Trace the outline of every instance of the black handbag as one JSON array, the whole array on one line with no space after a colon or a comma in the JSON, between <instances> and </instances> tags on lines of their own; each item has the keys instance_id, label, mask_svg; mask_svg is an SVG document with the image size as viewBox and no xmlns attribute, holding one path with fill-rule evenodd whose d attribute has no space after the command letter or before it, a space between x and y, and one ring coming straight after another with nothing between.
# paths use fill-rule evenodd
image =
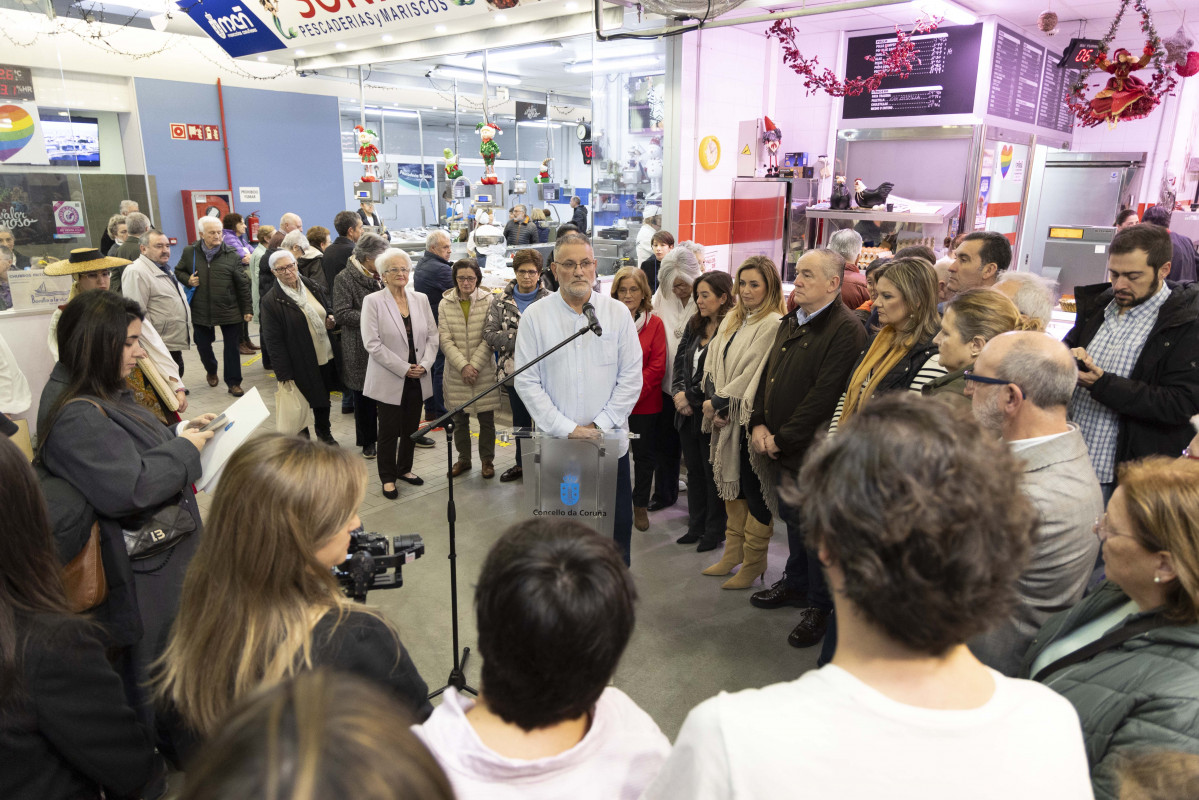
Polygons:
<instances>
[{"instance_id":1,"label":"black handbag","mask_svg":"<svg viewBox=\"0 0 1199 800\"><path fill-rule=\"evenodd\" d=\"M184 506L182 493L170 502L157 510L136 530L123 530L126 550L131 561L140 561L160 554L169 550L197 530L194 518Z\"/></svg>"}]
</instances>

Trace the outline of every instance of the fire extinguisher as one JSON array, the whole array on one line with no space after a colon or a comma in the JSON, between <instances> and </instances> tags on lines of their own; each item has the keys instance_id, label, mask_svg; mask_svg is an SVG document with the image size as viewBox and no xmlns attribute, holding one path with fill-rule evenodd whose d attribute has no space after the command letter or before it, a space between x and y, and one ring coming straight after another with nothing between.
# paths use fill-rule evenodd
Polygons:
<instances>
[{"instance_id":1,"label":"fire extinguisher","mask_svg":"<svg viewBox=\"0 0 1199 800\"><path fill-rule=\"evenodd\" d=\"M247 228L247 240L252 245L257 242L258 230L260 222L257 210L246 217L245 221Z\"/></svg>"}]
</instances>

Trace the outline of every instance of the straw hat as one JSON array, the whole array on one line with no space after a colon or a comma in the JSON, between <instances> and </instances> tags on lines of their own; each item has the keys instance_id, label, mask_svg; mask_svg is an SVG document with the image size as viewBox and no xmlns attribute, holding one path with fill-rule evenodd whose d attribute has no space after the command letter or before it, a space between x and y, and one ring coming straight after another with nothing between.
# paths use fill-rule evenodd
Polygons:
<instances>
[{"instance_id":1,"label":"straw hat","mask_svg":"<svg viewBox=\"0 0 1199 800\"><path fill-rule=\"evenodd\" d=\"M112 257L104 257L98 248L80 248L71 250L68 259L52 262L45 267L45 274L51 276L69 275L103 270L129 265L131 261L124 259Z\"/></svg>"}]
</instances>

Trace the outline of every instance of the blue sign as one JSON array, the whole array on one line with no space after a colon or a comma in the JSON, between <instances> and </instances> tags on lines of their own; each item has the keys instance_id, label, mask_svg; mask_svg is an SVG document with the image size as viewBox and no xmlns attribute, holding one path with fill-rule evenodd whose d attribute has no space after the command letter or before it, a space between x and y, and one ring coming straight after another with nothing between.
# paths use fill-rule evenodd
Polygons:
<instances>
[{"instance_id":1,"label":"blue sign","mask_svg":"<svg viewBox=\"0 0 1199 800\"><path fill-rule=\"evenodd\" d=\"M574 474L566 474L560 486L560 499L563 504L569 506L574 506L579 502L580 494L579 476Z\"/></svg>"},{"instance_id":2,"label":"blue sign","mask_svg":"<svg viewBox=\"0 0 1199 800\"><path fill-rule=\"evenodd\" d=\"M178 5L233 58L282 49L286 47L277 35L241 0L202 0L195 2L178 2ZM276 15L275 21L281 35L288 39L293 37L284 32ZM269 12L273 3L269 0L264 3Z\"/></svg>"}]
</instances>

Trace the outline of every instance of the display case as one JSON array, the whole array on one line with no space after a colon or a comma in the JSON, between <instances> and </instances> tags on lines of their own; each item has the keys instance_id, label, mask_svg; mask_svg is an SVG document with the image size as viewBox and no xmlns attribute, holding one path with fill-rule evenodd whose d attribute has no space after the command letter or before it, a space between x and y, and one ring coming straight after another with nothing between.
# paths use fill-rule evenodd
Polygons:
<instances>
[{"instance_id":1,"label":"display case","mask_svg":"<svg viewBox=\"0 0 1199 800\"><path fill-rule=\"evenodd\" d=\"M877 211L858 208L842 210L808 208L805 213L806 218L817 221L818 246L827 247L832 234L841 229L852 228L862 235L865 246L876 246L885 237L895 233L898 247L923 244L937 250L942 248L944 239L957 234L957 225L961 212L961 205L955 202L921 204L925 208L918 212Z\"/></svg>"},{"instance_id":2,"label":"display case","mask_svg":"<svg viewBox=\"0 0 1199 800\"><path fill-rule=\"evenodd\" d=\"M794 264L811 245L811 224L806 214L808 208L817 201L819 181L814 179L753 178L735 180L733 186L732 227L730 263L736 265L755 255L766 256L779 266L782 280L789 281L794 277Z\"/></svg>"}]
</instances>

